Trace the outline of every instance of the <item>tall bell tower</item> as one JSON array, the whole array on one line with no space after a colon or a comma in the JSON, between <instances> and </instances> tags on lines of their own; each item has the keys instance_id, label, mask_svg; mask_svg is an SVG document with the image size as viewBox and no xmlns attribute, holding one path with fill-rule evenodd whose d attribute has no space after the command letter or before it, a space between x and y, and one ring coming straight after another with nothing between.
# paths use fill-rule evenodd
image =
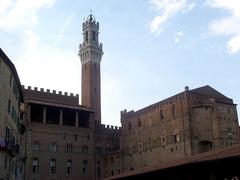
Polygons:
<instances>
[{"instance_id":1,"label":"tall bell tower","mask_svg":"<svg viewBox=\"0 0 240 180\"><path fill-rule=\"evenodd\" d=\"M103 53L102 47L102 43L99 43L98 37L99 35L99 23L98 21L97 23L95 18L91 13L82 24L83 38L83 42L80 46L79 51L79 56L81 61L82 67L82 105L86 106L94 110L95 112L95 119L97 122L101 122L101 82L100 73L100 64Z\"/></svg>"}]
</instances>

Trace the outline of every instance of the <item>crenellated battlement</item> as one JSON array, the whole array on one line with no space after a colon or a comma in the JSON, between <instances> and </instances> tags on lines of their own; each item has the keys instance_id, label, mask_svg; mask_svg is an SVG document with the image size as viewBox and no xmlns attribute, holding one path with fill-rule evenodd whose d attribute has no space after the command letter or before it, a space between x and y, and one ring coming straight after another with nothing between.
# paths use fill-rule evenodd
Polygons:
<instances>
[{"instance_id":1,"label":"crenellated battlement","mask_svg":"<svg viewBox=\"0 0 240 180\"><path fill-rule=\"evenodd\" d=\"M72 93L59 91L47 89L35 87L21 85L26 99L39 100L41 100L51 102L64 104L71 105L79 105L79 94L74 94Z\"/></svg>"},{"instance_id":2,"label":"crenellated battlement","mask_svg":"<svg viewBox=\"0 0 240 180\"><path fill-rule=\"evenodd\" d=\"M124 110L120 112L120 116L123 117L130 116L128 115L134 114L134 110L128 111L125 109Z\"/></svg>"},{"instance_id":3,"label":"crenellated battlement","mask_svg":"<svg viewBox=\"0 0 240 180\"><path fill-rule=\"evenodd\" d=\"M22 85L22 89L25 90L39 92L47 93L51 94L64 96L71 97L77 97L78 99L79 95L80 94L77 94L66 92L59 91L47 89L36 87Z\"/></svg>"},{"instance_id":4,"label":"crenellated battlement","mask_svg":"<svg viewBox=\"0 0 240 180\"><path fill-rule=\"evenodd\" d=\"M134 110L128 111L125 108L124 110L120 112L121 118L121 119L125 119L130 117L137 116L148 113L149 111L153 111L157 109L163 108L165 106L170 106L178 102L186 99L186 95L183 91L182 93L177 94L173 96L158 102L154 104L148 106L142 109L135 111Z\"/></svg>"},{"instance_id":5,"label":"crenellated battlement","mask_svg":"<svg viewBox=\"0 0 240 180\"><path fill-rule=\"evenodd\" d=\"M112 130L120 130L121 128L122 127L109 125L103 124L101 124L101 127L105 129Z\"/></svg>"},{"instance_id":6,"label":"crenellated battlement","mask_svg":"<svg viewBox=\"0 0 240 180\"><path fill-rule=\"evenodd\" d=\"M121 130L122 127L118 126L114 126L110 125L102 124L97 123L96 125L97 127L95 128L98 128L104 131L109 130L113 131L117 131Z\"/></svg>"}]
</instances>

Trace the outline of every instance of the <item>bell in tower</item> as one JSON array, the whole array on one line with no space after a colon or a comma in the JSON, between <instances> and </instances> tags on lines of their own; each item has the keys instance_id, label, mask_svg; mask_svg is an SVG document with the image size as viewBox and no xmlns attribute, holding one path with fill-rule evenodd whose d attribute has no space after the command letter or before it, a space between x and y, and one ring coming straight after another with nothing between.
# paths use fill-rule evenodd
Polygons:
<instances>
[{"instance_id":1,"label":"bell in tower","mask_svg":"<svg viewBox=\"0 0 240 180\"><path fill-rule=\"evenodd\" d=\"M101 87L100 68L100 64L102 57L103 53L102 48L102 44L100 43L98 38L99 34L99 24L91 13L82 24L83 38L83 42L84 43L80 44L79 55L81 61L82 67L82 105L86 106L94 110L95 114L95 119L97 122L101 122Z\"/></svg>"}]
</instances>

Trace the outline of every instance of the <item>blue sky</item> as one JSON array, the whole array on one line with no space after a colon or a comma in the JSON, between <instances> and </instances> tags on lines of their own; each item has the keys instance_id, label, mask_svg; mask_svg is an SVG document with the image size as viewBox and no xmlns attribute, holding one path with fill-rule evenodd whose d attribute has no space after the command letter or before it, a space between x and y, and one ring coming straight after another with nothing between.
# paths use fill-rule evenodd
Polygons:
<instances>
[{"instance_id":1,"label":"blue sky","mask_svg":"<svg viewBox=\"0 0 240 180\"><path fill-rule=\"evenodd\" d=\"M234 0L123 0L119 1L113 0L40 0L0 0L0 46L15 64L17 68L22 84L81 94L81 65L78 55L79 45L82 41L81 25L85 17L89 15L91 9L96 18L100 23L100 40L103 44L104 53L101 64L102 88L102 123L120 126L120 111L124 109L131 110L137 110L151 104L183 91L186 84L191 89L206 85L209 85L231 98L238 104L240 103L240 76L239 72L240 62L240 0Z\"/></svg>"}]
</instances>

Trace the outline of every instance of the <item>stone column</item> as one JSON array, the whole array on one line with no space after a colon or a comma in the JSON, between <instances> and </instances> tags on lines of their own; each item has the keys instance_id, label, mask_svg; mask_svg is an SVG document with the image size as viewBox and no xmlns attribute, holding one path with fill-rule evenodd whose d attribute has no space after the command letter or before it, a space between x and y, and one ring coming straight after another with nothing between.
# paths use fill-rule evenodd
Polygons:
<instances>
[{"instance_id":1,"label":"stone column","mask_svg":"<svg viewBox=\"0 0 240 180\"><path fill-rule=\"evenodd\" d=\"M46 124L46 107L43 107L43 124Z\"/></svg>"},{"instance_id":2,"label":"stone column","mask_svg":"<svg viewBox=\"0 0 240 180\"><path fill-rule=\"evenodd\" d=\"M75 120L75 127L79 127L79 120L78 111L76 111Z\"/></svg>"},{"instance_id":3,"label":"stone column","mask_svg":"<svg viewBox=\"0 0 240 180\"><path fill-rule=\"evenodd\" d=\"M60 126L63 126L63 111L64 110L60 109L60 114L59 118Z\"/></svg>"}]
</instances>

